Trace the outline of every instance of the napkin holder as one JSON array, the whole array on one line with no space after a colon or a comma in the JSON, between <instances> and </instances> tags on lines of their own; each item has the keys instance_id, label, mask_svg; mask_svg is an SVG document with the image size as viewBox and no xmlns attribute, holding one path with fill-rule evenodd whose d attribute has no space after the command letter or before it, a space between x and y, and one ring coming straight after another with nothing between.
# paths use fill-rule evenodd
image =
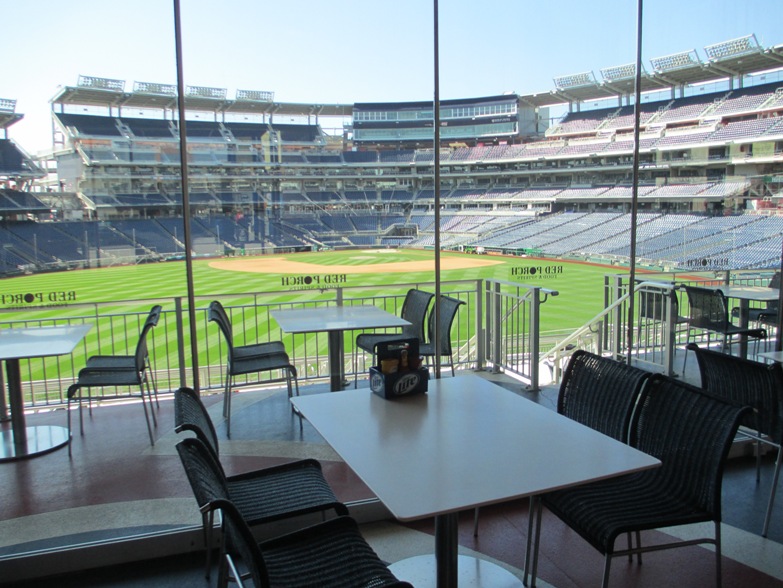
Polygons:
<instances>
[{"instance_id":1,"label":"napkin holder","mask_svg":"<svg viewBox=\"0 0 783 588\"><path fill-rule=\"evenodd\" d=\"M377 365L369 368L370 387L373 392L386 399L391 399L414 394L424 393L428 390L429 371L427 367L420 365L419 346L419 339L413 338L409 339L401 339L379 343L376 347L376 353ZM388 372L388 364L397 362L395 371ZM407 356L407 368L403 365L405 361L402 356ZM382 369L385 364L387 369Z\"/></svg>"}]
</instances>

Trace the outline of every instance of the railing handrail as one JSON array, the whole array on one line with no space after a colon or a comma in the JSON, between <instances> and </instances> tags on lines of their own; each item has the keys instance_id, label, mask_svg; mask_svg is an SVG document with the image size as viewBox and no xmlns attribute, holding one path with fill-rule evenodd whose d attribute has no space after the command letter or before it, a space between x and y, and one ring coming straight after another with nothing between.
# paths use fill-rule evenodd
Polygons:
<instances>
[{"instance_id":1,"label":"railing handrail","mask_svg":"<svg viewBox=\"0 0 783 588\"><path fill-rule=\"evenodd\" d=\"M637 283L631 291L627 291L607 306L599 313L549 350L541 354L539 362L551 361L556 367L560 365L563 358L572 353L576 348L571 346L578 342L585 335L593 331L596 324L602 324L605 318L626 303L630 296L646 288L652 288L667 292L677 289L677 285L673 283L653 281L642 281Z\"/></svg>"}]
</instances>

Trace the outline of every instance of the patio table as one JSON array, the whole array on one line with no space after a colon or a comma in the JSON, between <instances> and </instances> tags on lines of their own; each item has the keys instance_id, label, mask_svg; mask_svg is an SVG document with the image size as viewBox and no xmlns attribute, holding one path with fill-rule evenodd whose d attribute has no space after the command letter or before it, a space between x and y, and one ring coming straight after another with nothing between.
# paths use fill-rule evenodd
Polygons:
<instances>
[{"instance_id":1,"label":"patio table","mask_svg":"<svg viewBox=\"0 0 783 588\"><path fill-rule=\"evenodd\" d=\"M344 386L344 331L375 328L402 327L411 323L374 305L359 305L355 306L325 306L290 309L271 310L272 316L284 332L295 333L328 332L328 356L330 379L330 389L334 391L341 390Z\"/></svg>"},{"instance_id":2,"label":"patio table","mask_svg":"<svg viewBox=\"0 0 783 588\"><path fill-rule=\"evenodd\" d=\"M11 412L11 432L3 430L0 445L0 462L26 458L52 451L67 444L68 440L67 428L59 426L27 426L24 411L24 406L20 368L20 360L37 357L45 357L70 354L90 329L92 325L31 327L4 329L0 330L0 360L5 360L9 401Z\"/></svg>"},{"instance_id":3,"label":"patio table","mask_svg":"<svg viewBox=\"0 0 783 588\"><path fill-rule=\"evenodd\" d=\"M418 556L391 565L394 574L420 588L436 585L440 588L462 585L520 586L518 577L488 561L458 555L457 516L463 510L516 499L649 468L661 463L656 459L477 376L469 375L430 381L428 393L386 400L366 389L296 397L291 402L378 497L396 519L407 522L435 516L435 556Z\"/></svg>"}]
</instances>

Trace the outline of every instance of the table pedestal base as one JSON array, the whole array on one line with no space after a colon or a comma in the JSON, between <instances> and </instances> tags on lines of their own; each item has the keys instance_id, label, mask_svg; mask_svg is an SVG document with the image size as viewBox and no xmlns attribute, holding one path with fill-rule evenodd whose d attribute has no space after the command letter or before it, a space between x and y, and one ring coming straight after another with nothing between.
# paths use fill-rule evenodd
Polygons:
<instances>
[{"instance_id":1,"label":"table pedestal base","mask_svg":"<svg viewBox=\"0 0 783 588\"><path fill-rule=\"evenodd\" d=\"M62 447L68 443L68 431L65 427L45 425L47 426L27 426L24 430L26 434L24 442L15 442L13 433L9 430L0 431L0 462L22 459L46 453Z\"/></svg>"},{"instance_id":2,"label":"table pedestal base","mask_svg":"<svg viewBox=\"0 0 783 588\"><path fill-rule=\"evenodd\" d=\"M457 579L459 588L472 587L518 588L523 586L522 581L504 568L490 561L465 555L459 555ZM423 555L405 559L390 565L390 569L399 580L407 581L417 588L423 588L436 587L436 559L433 553L432 555Z\"/></svg>"}]
</instances>

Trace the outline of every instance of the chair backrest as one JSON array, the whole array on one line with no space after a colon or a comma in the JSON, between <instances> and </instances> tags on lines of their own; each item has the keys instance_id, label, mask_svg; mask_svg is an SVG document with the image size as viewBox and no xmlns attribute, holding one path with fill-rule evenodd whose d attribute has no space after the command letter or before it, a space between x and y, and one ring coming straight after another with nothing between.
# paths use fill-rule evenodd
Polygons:
<instances>
[{"instance_id":1,"label":"chair backrest","mask_svg":"<svg viewBox=\"0 0 783 588\"><path fill-rule=\"evenodd\" d=\"M177 450L199 507L203 509L207 505L216 500L229 499L229 494L226 480L220 467L213 457L211 452L198 438L190 437L182 440L176 446Z\"/></svg>"},{"instance_id":2,"label":"chair backrest","mask_svg":"<svg viewBox=\"0 0 783 588\"><path fill-rule=\"evenodd\" d=\"M729 321L726 298L719 290L686 285L684 286L688 298L690 309L690 326L721 332L725 331Z\"/></svg>"},{"instance_id":3,"label":"chair backrest","mask_svg":"<svg viewBox=\"0 0 783 588\"><path fill-rule=\"evenodd\" d=\"M405 337L414 338L424 342L426 318L429 305L435 294L417 289L410 289L407 293L401 311L401 317L412 324L403 327L402 332Z\"/></svg>"},{"instance_id":4,"label":"chair backrest","mask_svg":"<svg viewBox=\"0 0 783 588\"><path fill-rule=\"evenodd\" d=\"M175 430L178 434L183 431L192 431L213 454L219 465L219 445L216 431L206 408L198 395L192 388L182 387L174 392L175 426Z\"/></svg>"},{"instance_id":5,"label":"chair backrest","mask_svg":"<svg viewBox=\"0 0 783 588\"><path fill-rule=\"evenodd\" d=\"M248 575L256 588L266 588L270 585L266 567L262 552L249 526L235 505L228 499L218 499L210 502L209 509L213 511L217 510L221 512L226 543L224 556L230 564L231 572L235 579Z\"/></svg>"},{"instance_id":6,"label":"chair backrest","mask_svg":"<svg viewBox=\"0 0 783 588\"><path fill-rule=\"evenodd\" d=\"M230 320L224 308L220 302L216 300L210 303L208 313L208 320L217 324L223 336L228 348L228 356L230 362L233 355L233 332Z\"/></svg>"},{"instance_id":7,"label":"chair backrest","mask_svg":"<svg viewBox=\"0 0 783 588\"><path fill-rule=\"evenodd\" d=\"M162 309L161 305L154 305L151 309L146 318L138 339L135 352L135 367L138 372L144 371L148 354L147 339L149 332L157 325Z\"/></svg>"},{"instance_id":8,"label":"chair backrest","mask_svg":"<svg viewBox=\"0 0 783 588\"><path fill-rule=\"evenodd\" d=\"M627 442L631 415L643 388L651 373L613 359L600 356L584 350L578 350L573 354L565 371L559 391L557 409L559 413L620 441Z\"/></svg>"},{"instance_id":9,"label":"chair backrest","mask_svg":"<svg viewBox=\"0 0 783 588\"><path fill-rule=\"evenodd\" d=\"M721 484L724 465L740 420L745 409L733 406L703 393L697 388L660 374L653 374L644 389L633 416L630 429L630 443L642 451L660 459L662 463L654 478L662 493L674 492L692 508L695 516L707 512L715 520L721 520Z\"/></svg>"},{"instance_id":10,"label":"chair backrest","mask_svg":"<svg viewBox=\"0 0 783 588\"><path fill-rule=\"evenodd\" d=\"M695 352L701 376L701 387L710 395L737 406L748 406L753 410L744 416L741 424L770 437L776 443L783 441L783 368L776 362L770 365L718 352L690 343L686 348Z\"/></svg>"},{"instance_id":11,"label":"chair backrest","mask_svg":"<svg viewBox=\"0 0 783 588\"><path fill-rule=\"evenodd\" d=\"M440 312L439 334L440 338L440 355L451 355L452 351L451 344L451 329L459 307L465 302L445 295L441 295L439 304ZM436 341L435 330L435 307L430 312L428 324L428 341L434 346Z\"/></svg>"}]
</instances>

